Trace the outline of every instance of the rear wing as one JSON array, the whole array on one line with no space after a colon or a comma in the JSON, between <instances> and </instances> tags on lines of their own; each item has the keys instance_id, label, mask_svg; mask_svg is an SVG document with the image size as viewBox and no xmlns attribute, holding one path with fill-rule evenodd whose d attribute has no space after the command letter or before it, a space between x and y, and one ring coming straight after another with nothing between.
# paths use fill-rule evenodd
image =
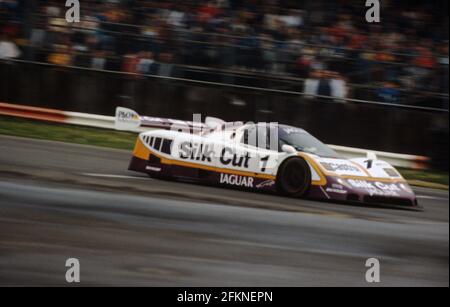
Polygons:
<instances>
[{"instance_id":1,"label":"rear wing","mask_svg":"<svg viewBox=\"0 0 450 307\"><path fill-rule=\"evenodd\" d=\"M223 125L225 122L220 119L206 116L205 123L172 119L147 116L141 116L135 111L131 109L117 106L115 114L115 129L118 130L125 131L142 132L155 129L174 130L180 130L184 131L188 130L192 133L199 133L206 129L207 130L215 129L218 125Z\"/></svg>"}]
</instances>

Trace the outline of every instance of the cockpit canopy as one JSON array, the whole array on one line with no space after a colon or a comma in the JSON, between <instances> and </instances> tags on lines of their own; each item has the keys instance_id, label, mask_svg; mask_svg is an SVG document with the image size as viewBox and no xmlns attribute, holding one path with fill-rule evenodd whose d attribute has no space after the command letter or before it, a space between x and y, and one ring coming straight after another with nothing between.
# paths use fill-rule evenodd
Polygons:
<instances>
[{"instance_id":1,"label":"cockpit canopy","mask_svg":"<svg viewBox=\"0 0 450 307\"><path fill-rule=\"evenodd\" d=\"M281 152L282 145L290 145L298 151L312 154L323 157L327 157L338 158L339 156L334 150L314 137L303 129L285 125L266 123L260 123L242 126L241 138L240 142L247 145L257 147L263 149L273 150Z\"/></svg>"}]
</instances>

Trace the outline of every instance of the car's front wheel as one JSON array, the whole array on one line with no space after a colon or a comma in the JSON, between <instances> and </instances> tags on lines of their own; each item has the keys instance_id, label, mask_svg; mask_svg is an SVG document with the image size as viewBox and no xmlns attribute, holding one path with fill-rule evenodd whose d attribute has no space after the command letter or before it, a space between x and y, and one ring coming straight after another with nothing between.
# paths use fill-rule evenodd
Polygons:
<instances>
[{"instance_id":1,"label":"car's front wheel","mask_svg":"<svg viewBox=\"0 0 450 307\"><path fill-rule=\"evenodd\" d=\"M287 160L281 165L278 171L276 182L277 184L277 190L282 194L291 196L300 197L305 196L309 189L311 184L311 172L308 163L303 159L299 157L295 157Z\"/></svg>"}]
</instances>

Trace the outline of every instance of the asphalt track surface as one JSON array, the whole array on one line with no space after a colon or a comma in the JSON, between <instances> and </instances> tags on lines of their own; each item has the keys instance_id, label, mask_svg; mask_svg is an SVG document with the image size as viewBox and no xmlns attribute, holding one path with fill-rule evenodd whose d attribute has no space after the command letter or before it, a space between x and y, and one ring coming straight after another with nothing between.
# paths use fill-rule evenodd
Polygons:
<instances>
[{"instance_id":1,"label":"asphalt track surface","mask_svg":"<svg viewBox=\"0 0 450 307\"><path fill-rule=\"evenodd\" d=\"M156 180L126 170L131 153L124 151L46 141L0 136L0 286L48 285L65 286L66 258L78 258L81 265L81 285L148 286L449 286L449 192L416 188L420 203L424 208L423 212L379 207L311 201L176 182ZM366 259L374 257L380 260L381 283L371 285L365 281Z\"/></svg>"}]
</instances>

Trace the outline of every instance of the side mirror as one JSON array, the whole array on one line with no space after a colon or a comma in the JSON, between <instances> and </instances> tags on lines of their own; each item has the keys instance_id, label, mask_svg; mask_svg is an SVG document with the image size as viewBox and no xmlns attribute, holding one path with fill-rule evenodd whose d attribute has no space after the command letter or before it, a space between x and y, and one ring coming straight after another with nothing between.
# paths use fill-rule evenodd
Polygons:
<instances>
[{"instance_id":1,"label":"side mirror","mask_svg":"<svg viewBox=\"0 0 450 307\"><path fill-rule=\"evenodd\" d=\"M281 150L286 153L291 154L297 153L297 151L294 147L290 145L284 144L283 146L282 144Z\"/></svg>"}]
</instances>

